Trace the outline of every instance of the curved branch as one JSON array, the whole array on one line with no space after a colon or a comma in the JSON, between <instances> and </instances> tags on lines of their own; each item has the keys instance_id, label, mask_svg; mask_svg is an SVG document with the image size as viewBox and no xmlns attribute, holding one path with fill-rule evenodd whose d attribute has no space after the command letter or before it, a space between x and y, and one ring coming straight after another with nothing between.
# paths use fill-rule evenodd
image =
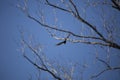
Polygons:
<instances>
[{"instance_id":1,"label":"curved branch","mask_svg":"<svg viewBox=\"0 0 120 80\"><path fill-rule=\"evenodd\" d=\"M38 55L38 53L26 42L23 38L22 40L33 53L35 53L35 54L40 60L42 65L47 69L47 67L44 62L40 55Z\"/></svg>"},{"instance_id":2,"label":"curved branch","mask_svg":"<svg viewBox=\"0 0 120 80\"><path fill-rule=\"evenodd\" d=\"M111 66L105 61L97 57L97 60L103 63L103 65L104 63L106 67L107 65L107 68L111 69Z\"/></svg>"},{"instance_id":3,"label":"curved branch","mask_svg":"<svg viewBox=\"0 0 120 80\"><path fill-rule=\"evenodd\" d=\"M115 68L110 68L112 69L108 68L103 70L97 74L91 77L92 78L96 78L102 74L107 71L114 70L120 70L120 67L113 67Z\"/></svg>"},{"instance_id":4,"label":"curved branch","mask_svg":"<svg viewBox=\"0 0 120 80\"><path fill-rule=\"evenodd\" d=\"M120 1L117 2L116 0L111 0L114 5L112 7L118 10L119 12L120 10Z\"/></svg>"},{"instance_id":5,"label":"curved branch","mask_svg":"<svg viewBox=\"0 0 120 80\"><path fill-rule=\"evenodd\" d=\"M33 65L37 68L41 70L45 71L52 75L55 79L59 80L63 80L55 74L47 68L47 67L40 55L38 55L38 53L26 42L23 38L23 36L21 36L22 40L25 45L27 45L28 48L34 53L35 53L35 54L40 60L42 64L40 65L42 66L40 66L34 62L28 57L24 54L23 55L25 59L26 59Z\"/></svg>"},{"instance_id":6,"label":"curved branch","mask_svg":"<svg viewBox=\"0 0 120 80\"><path fill-rule=\"evenodd\" d=\"M94 27L96 26L94 26L82 18L79 14L78 10L76 6L73 2L72 0L69 0L76 12L75 13L72 9L72 11L66 10L62 10L64 9L58 6L57 7L49 2L50 1L46 0L49 6L54 7L52 8L57 8L58 9L69 13L73 13L73 14L75 17L76 18L88 26L92 29L103 39L105 39L103 35ZM78 14L75 14L76 13Z\"/></svg>"},{"instance_id":7,"label":"curved branch","mask_svg":"<svg viewBox=\"0 0 120 80\"><path fill-rule=\"evenodd\" d=\"M103 34L102 36L102 33L99 32L96 27L84 19L80 16L78 10L76 6L73 2L74 1L70 0L69 1L75 10L76 11L70 10L68 10L55 5L50 3L48 0L46 0L46 1L48 5L54 7L52 8L57 8L58 9L69 13L73 13L73 14L75 17L76 18L85 24L92 29L93 29L94 33L95 31L96 33L99 37L93 36L84 36L78 35L70 31L62 29L59 29L51 26L43 23L38 20L30 15L27 11L26 9L22 11L26 12L26 14L28 17L29 18L33 20L42 26L48 28L59 31L65 33L71 34L73 36L81 38L85 38L88 39L86 38L93 40L98 40L102 41L108 45L104 45L107 46L112 47L120 50L120 45L116 43L105 38ZM87 42L85 43L92 44L88 42ZM95 42L94 44L96 44Z\"/></svg>"},{"instance_id":8,"label":"curved branch","mask_svg":"<svg viewBox=\"0 0 120 80\"><path fill-rule=\"evenodd\" d=\"M47 28L55 30L66 33L70 34L76 37L85 38L89 38L94 39L103 40L101 38L92 36L81 36L74 33L70 31L65 30L56 28L41 22L35 18L31 16L28 14L28 17L36 22L42 26L46 27Z\"/></svg>"},{"instance_id":9,"label":"curved branch","mask_svg":"<svg viewBox=\"0 0 120 80\"><path fill-rule=\"evenodd\" d=\"M104 42L109 44L105 45L111 47L118 49L120 49L120 45L117 44L108 40L103 37L102 38L89 36L81 36L74 33L70 31L65 30L56 28L41 22L35 18L31 16L28 14L27 15L28 17L36 22L42 26L48 28L62 32L70 34L76 37L82 38L86 38L99 40L104 41ZM93 27L96 31L97 31L97 29ZM88 23L88 24L92 26L92 25ZM89 41L88 44L90 44ZM87 23L87 22L86 21L86 23ZM99 33L99 32L98 31L98 33Z\"/></svg>"},{"instance_id":10,"label":"curved branch","mask_svg":"<svg viewBox=\"0 0 120 80\"><path fill-rule=\"evenodd\" d=\"M33 65L37 68L41 70L45 71L51 74L54 78L58 80L62 80L60 77L56 76L53 72L48 69L38 66L36 63L31 60L25 55L23 55L25 58L26 59Z\"/></svg>"},{"instance_id":11,"label":"curved branch","mask_svg":"<svg viewBox=\"0 0 120 80\"><path fill-rule=\"evenodd\" d=\"M60 7L51 3L47 0L46 1L48 5L61 10L67 12L71 12L71 11Z\"/></svg>"},{"instance_id":12,"label":"curved branch","mask_svg":"<svg viewBox=\"0 0 120 80\"><path fill-rule=\"evenodd\" d=\"M103 70L97 74L93 76L91 76L91 78L95 78L99 76L106 71L110 70L109 69L105 69Z\"/></svg>"}]
</instances>

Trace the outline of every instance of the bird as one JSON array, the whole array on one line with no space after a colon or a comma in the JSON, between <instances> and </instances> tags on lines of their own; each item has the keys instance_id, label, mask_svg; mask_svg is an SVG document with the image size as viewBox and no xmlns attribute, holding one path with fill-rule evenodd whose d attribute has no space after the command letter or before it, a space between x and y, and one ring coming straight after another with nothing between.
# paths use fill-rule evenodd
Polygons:
<instances>
[{"instance_id":1,"label":"bird","mask_svg":"<svg viewBox=\"0 0 120 80\"><path fill-rule=\"evenodd\" d=\"M69 39L70 34L64 39L65 40L56 44L58 46L64 44L66 44L68 37Z\"/></svg>"},{"instance_id":2,"label":"bird","mask_svg":"<svg viewBox=\"0 0 120 80\"><path fill-rule=\"evenodd\" d=\"M58 46L64 44L66 44L67 40L66 42L66 38L64 41L60 42L57 44L56 45Z\"/></svg>"}]
</instances>

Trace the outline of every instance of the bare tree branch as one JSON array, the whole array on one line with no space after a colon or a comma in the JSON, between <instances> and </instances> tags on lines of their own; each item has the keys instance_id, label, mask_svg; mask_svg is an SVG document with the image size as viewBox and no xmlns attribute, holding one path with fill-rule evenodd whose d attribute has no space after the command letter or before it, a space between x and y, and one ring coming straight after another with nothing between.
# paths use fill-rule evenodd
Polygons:
<instances>
[{"instance_id":1,"label":"bare tree branch","mask_svg":"<svg viewBox=\"0 0 120 80\"><path fill-rule=\"evenodd\" d=\"M28 57L24 54L23 55L25 59L26 59L33 65L37 68L46 72L47 72L52 75L55 79L60 80L61 80L63 79L59 77L54 73L47 68L47 66L43 60L40 55L39 56L35 49L31 48L33 47L31 46L24 40L23 36L21 36L22 40L25 45L27 45L28 48L34 53L35 53L35 55L39 58L41 62L41 66L40 66L34 62Z\"/></svg>"},{"instance_id":2,"label":"bare tree branch","mask_svg":"<svg viewBox=\"0 0 120 80\"><path fill-rule=\"evenodd\" d=\"M81 17L79 14L77 7L75 5L72 0L69 0L76 12L75 12L72 10L73 15L79 20L81 21L79 22L82 22L87 25L91 28L103 39L104 39L103 35L95 28L96 27L92 25ZM63 11L64 11L66 10L62 10L61 7L56 6L58 7L56 7L49 3L48 5L49 5L55 8L59 9ZM70 11L69 13L71 13ZM48 3L48 0L47 1ZM68 12L68 11L67 10L67 12ZM75 14L76 13L78 14Z\"/></svg>"},{"instance_id":3,"label":"bare tree branch","mask_svg":"<svg viewBox=\"0 0 120 80\"><path fill-rule=\"evenodd\" d=\"M70 31L65 30L56 28L41 22L35 18L28 14L28 17L36 22L42 26L48 28L62 32L70 34L76 37L85 38L89 38L101 40L102 39L97 37L91 36L81 36L74 33Z\"/></svg>"},{"instance_id":4,"label":"bare tree branch","mask_svg":"<svg viewBox=\"0 0 120 80\"><path fill-rule=\"evenodd\" d=\"M111 0L113 4L113 6L112 7L120 11L120 1L118 0Z\"/></svg>"},{"instance_id":5,"label":"bare tree branch","mask_svg":"<svg viewBox=\"0 0 120 80\"><path fill-rule=\"evenodd\" d=\"M47 0L46 1L48 5L61 10L66 12L70 12L71 14L71 11L60 7L56 5L52 4Z\"/></svg>"},{"instance_id":6,"label":"bare tree branch","mask_svg":"<svg viewBox=\"0 0 120 80\"><path fill-rule=\"evenodd\" d=\"M97 60L103 63L103 65L104 63L106 67L107 65L107 68L111 69L111 67L108 63L101 59L97 57Z\"/></svg>"},{"instance_id":7,"label":"bare tree branch","mask_svg":"<svg viewBox=\"0 0 120 80\"><path fill-rule=\"evenodd\" d=\"M33 65L37 68L46 72L47 72L52 75L55 79L59 80L63 80L61 78L57 76L51 71L49 69L38 66L36 63L31 60L25 55L23 56Z\"/></svg>"},{"instance_id":8,"label":"bare tree branch","mask_svg":"<svg viewBox=\"0 0 120 80\"><path fill-rule=\"evenodd\" d=\"M40 60L43 66L47 69L47 67L44 62L40 55L37 55L39 54L35 51L37 50L34 50L23 38L23 41L31 51L35 53L35 54Z\"/></svg>"},{"instance_id":9,"label":"bare tree branch","mask_svg":"<svg viewBox=\"0 0 120 80\"><path fill-rule=\"evenodd\" d=\"M101 38L97 37L85 36L81 36L74 33L70 31L68 31L61 29L56 28L41 22L35 18L33 17L29 14L27 14L28 17L38 23L42 26L48 28L62 32L71 34L72 35L77 37L84 38L96 39L101 40L107 44L110 44L106 46L112 47L118 49L120 49L120 45L119 45L116 43L106 39L107 38L103 38L105 37L94 27L96 26L94 26L88 22L84 20L84 19L80 17L77 9L74 3L70 0L70 1L77 13L77 17L75 18L77 18L84 23L94 30L100 37ZM55 8L59 9L63 11L66 11L62 9L61 8L61 7L56 6L58 7L54 6L52 5L54 4L52 4L47 0L46 1L48 4L49 5ZM91 44L89 42L86 43ZM74 12L73 10L72 12ZM76 14L75 13L75 15L76 15Z\"/></svg>"},{"instance_id":10,"label":"bare tree branch","mask_svg":"<svg viewBox=\"0 0 120 80\"><path fill-rule=\"evenodd\" d=\"M103 65L104 63L107 68L101 71L95 75L93 76L91 76L91 78L95 78L99 76L105 72L107 71L114 70L120 70L120 66L116 67L112 67L105 61L97 57L97 60L103 63Z\"/></svg>"},{"instance_id":11,"label":"bare tree branch","mask_svg":"<svg viewBox=\"0 0 120 80\"><path fill-rule=\"evenodd\" d=\"M106 39L102 39L97 37L91 37L91 36L79 36L80 35L74 34L73 32L67 31L68 30L58 29L59 28L52 27L44 23L41 22L36 19L28 14L28 16L31 19L35 21L44 27L43 27L50 28L50 29L53 29L61 32L68 33L74 36L76 36L76 37L80 37L80 38L90 38L90 39L98 39L98 40L102 40L102 41L106 42L107 45L105 45L105 46L110 46L110 47L116 48L116 49L120 49L120 46L117 44ZM84 42L88 44L91 44L91 42ZM98 43L94 43L94 44L98 44ZM103 43L102 43L103 44ZM103 46L104 46L104 45Z\"/></svg>"},{"instance_id":12,"label":"bare tree branch","mask_svg":"<svg viewBox=\"0 0 120 80\"><path fill-rule=\"evenodd\" d=\"M120 44L116 42L118 41L114 41L111 39L107 38L105 33L101 33L103 32L98 29L98 26L96 26L82 17L80 11L79 13L79 9L76 7L78 7L73 0L68 0L69 4L70 3L69 7L71 8L65 8L63 5L62 7L55 4L54 4L48 0L45 0L45 5L49 5L48 6L53 8L56 9L60 10L64 12L67 12L69 14L73 14L71 15L81 23L85 24L86 26L84 27L88 27L88 30L91 30L92 33L92 31L96 34L94 35L87 35L89 34L85 35L77 34L71 31L66 29L62 29L57 27L55 27L44 22L44 19L39 20L35 17L30 14L27 9L27 4L24 3L25 7L23 7L19 6L20 9L26 14L28 18L36 22L43 27L46 28L52 37L57 40L61 40L60 42L55 45L57 45L66 44L67 40L68 42L77 43L81 43L93 45L107 46L110 47L120 50ZM26 59L33 65L37 68L48 73L54 77L55 79L59 80L63 80L63 76L64 76L65 80L71 80L72 78L71 73L73 73L74 72L68 73L71 71L66 71L66 70L62 68L62 70L60 67L61 72L59 73L64 73L62 76L53 72L52 71L50 68L45 62L41 56L42 55L39 55L35 49L23 39L23 37L22 36L22 40L27 47L38 57L41 63L40 62L40 66L29 58L28 56L24 55L23 55L25 58ZM102 70L95 75L90 78L95 78L99 76L105 72L107 71L114 70L120 70L120 69L119 65L118 67L113 67L108 63L104 60L101 59L97 57L96 59L105 65L106 68ZM119 0L111 0L112 4L113 3L112 7L120 11L120 4ZM56 31L61 33L64 34L68 34L68 36L64 37L58 37L58 34L56 37L56 34L53 34L52 31ZM106 31L107 35L112 34L112 29L108 26L109 27L104 27ZM51 31L51 32L49 31L50 29ZM55 70L54 67L53 70ZM43 15L42 16L43 18Z\"/></svg>"}]
</instances>

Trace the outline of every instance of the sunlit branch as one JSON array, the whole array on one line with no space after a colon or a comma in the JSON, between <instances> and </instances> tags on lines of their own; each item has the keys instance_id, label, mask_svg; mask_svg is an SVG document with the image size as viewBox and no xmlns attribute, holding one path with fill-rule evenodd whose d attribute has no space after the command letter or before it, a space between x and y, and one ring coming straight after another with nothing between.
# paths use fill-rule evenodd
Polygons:
<instances>
[{"instance_id":1,"label":"sunlit branch","mask_svg":"<svg viewBox=\"0 0 120 80\"><path fill-rule=\"evenodd\" d=\"M96 38L103 41L107 44L110 44L106 46L108 46L118 49L120 49L120 45L118 45L118 44L111 41L110 41L103 36L103 34L98 31L97 28L87 21L81 17L75 4L75 2L74 4L72 0L69 0L69 1L72 5L76 12L75 12L72 10L71 12L67 11L65 12L71 13L72 12L75 17L76 18L88 26L92 29L94 30L92 31L95 31L97 35L99 35L100 38L94 37L92 38L95 39ZM48 5L54 8L56 8L60 10L64 11L66 10L62 10L61 7L57 6L58 7L54 6L55 5L51 3L47 0L45 1L49 4ZM66 32L72 34L74 36L76 36L81 37L77 35L74 35L72 32L63 30L56 29L54 29L62 32ZM85 36L81 38L87 38ZM76 13L78 14L75 14ZM48 25L47 24L47 26L48 26ZM88 42L88 44L89 44L89 43Z\"/></svg>"},{"instance_id":2,"label":"sunlit branch","mask_svg":"<svg viewBox=\"0 0 120 80\"><path fill-rule=\"evenodd\" d=\"M46 72L50 73L54 78L58 80L62 80L60 77L56 76L53 72L48 69L38 66L36 63L31 60L25 55L23 56L33 65L37 68Z\"/></svg>"},{"instance_id":3,"label":"sunlit branch","mask_svg":"<svg viewBox=\"0 0 120 80\"><path fill-rule=\"evenodd\" d=\"M63 80L55 74L47 68L47 67L40 55L39 56L35 49L31 48L33 47L31 46L22 38L22 42L23 41L26 46L27 44L27 46L31 51L35 53L35 54L40 60L42 64L40 65L42 66L40 66L27 57L25 54L23 56L33 65L37 68L41 70L45 71L51 74L54 78L58 80Z\"/></svg>"},{"instance_id":4,"label":"sunlit branch","mask_svg":"<svg viewBox=\"0 0 120 80\"><path fill-rule=\"evenodd\" d=\"M44 62L40 55L37 53L35 49L33 49L23 38L23 41L31 51L35 53L35 54L40 60L43 66L47 69L47 67Z\"/></svg>"},{"instance_id":5,"label":"sunlit branch","mask_svg":"<svg viewBox=\"0 0 120 80\"><path fill-rule=\"evenodd\" d=\"M74 43L80 43L89 44L96 45L109 46L109 44L103 42L102 44L102 42L98 42L94 41L95 42L91 41L81 40L83 39L79 40L80 39L74 39L68 38L58 37L50 32L49 32L53 38L57 39L58 40L65 40L66 38L66 41Z\"/></svg>"},{"instance_id":6,"label":"sunlit branch","mask_svg":"<svg viewBox=\"0 0 120 80\"><path fill-rule=\"evenodd\" d=\"M100 40L106 43L108 45L104 45L107 46L112 47L118 49L120 49L120 45L118 45L118 44L103 37L103 35L96 29L97 28L82 18L81 17L79 14L78 10L77 9L77 8L74 3L70 0L70 2L73 6L73 8L74 8L76 12L75 12L72 10L73 16L74 14L76 18L77 18L82 22L87 25L92 29L94 30L92 31L95 31L99 36L100 37L92 36L84 36L78 35L70 31L62 29L59 29L46 24L38 20L30 15L27 10L25 6L25 10L24 8L23 10L28 17L33 20L39 24L44 27L58 31L65 33L71 34L71 35L76 37L83 38L93 39ZM60 8L57 6L58 7L54 6L52 5L54 4L52 4L47 0L46 1L48 4L49 5L53 7L54 8L55 8L59 9L63 11L68 11L66 12L72 13L70 12L69 11L62 9L60 6ZM86 42L84 43L91 44L90 42ZM91 43L94 44L99 44L97 43ZM22 9L21 5L20 8L21 9ZM75 13L76 13L78 14L76 15Z\"/></svg>"},{"instance_id":7,"label":"sunlit branch","mask_svg":"<svg viewBox=\"0 0 120 80\"><path fill-rule=\"evenodd\" d=\"M106 44L110 44L106 46L112 47L118 49L120 49L120 45L116 43L105 38L96 28L96 27L91 24L82 18L79 14L78 10L76 6L73 2L74 1L70 0L69 1L72 5L76 12L72 11L74 10L70 11L68 10L55 5L51 3L47 0L46 1L48 5L54 7L52 8L57 8L57 9L71 13L73 13L73 14L77 19L78 17L78 21L79 20L90 27L92 30L93 28L93 32L94 31L100 36L98 37L94 36L96 37L92 36L84 36L78 35L70 31L65 30L63 29L59 29L46 24L41 22L35 18L30 15L27 10L27 9L26 5L23 9L20 5L18 8L22 9L23 13L24 11L25 13L28 17L41 25L41 26L55 30L66 33L68 33L76 37L83 38L96 39L97 41L97 39L102 41L106 43ZM116 2L113 0L114 4Z\"/></svg>"},{"instance_id":8,"label":"sunlit branch","mask_svg":"<svg viewBox=\"0 0 120 80\"><path fill-rule=\"evenodd\" d=\"M66 44L67 41L73 43L82 43L86 44L95 45L106 46L115 48L120 50L120 45L117 43L105 37L107 35L105 35L99 31L99 29L94 25L90 23L90 22L83 18L79 12L79 10L73 0L68 0L70 4L70 6L68 6L73 8L68 9L70 8L65 8L52 3L53 2L49 2L49 0L44 0L46 1L45 5L47 5L56 9L60 10L64 12L67 12L68 14L72 14L74 18L75 18L80 22L84 23L83 24L87 25L89 31L90 28L90 30L92 29L96 36L89 35L85 36L87 35L80 35L73 32L69 30L62 29L57 27L52 26L44 22L44 19L39 20L33 16L29 14L29 12L27 10L27 5L25 2L25 7L18 6L27 16L30 19L36 22L43 27L51 30L52 32L52 30L67 34L69 35L66 37L59 37L55 35L57 34L54 34L48 30L48 34L49 32L50 34L54 39L58 40L62 40L62 42L60 42L56 45ZM52 71L47 64L43 58L38 53L35 49L22 38L23 43L38 57L41 62L40 65L39 65L33 61L27 56L25 54L23 55L25 58L26 59L33 65L39 69L47 72L54 77L54 78L58 80L62 80L61 76L57 74L57 75L53 72ZM95 75L90 78L95 78L99 76L105 72L111 70L120 70L120 69L119 65L118 67L113 67L105 61L97 57L96 59L105 65L106 68L102 70ZM120 6L118 2L116 1L118 0L111 0L114 5L111 7L115 8L120 11ZM108 34L112 34L113 33L108 30L110 29L105 28ZM67 73L64 70L60 72L65 73ZM69 76L69 72L68 71L67 76ZM43 15L40 15L40 17L43 17ZM72 79L72 75L71 73L71 77ZM112 32L112 29L111 30Z\"/></svg>"}]
</instances>

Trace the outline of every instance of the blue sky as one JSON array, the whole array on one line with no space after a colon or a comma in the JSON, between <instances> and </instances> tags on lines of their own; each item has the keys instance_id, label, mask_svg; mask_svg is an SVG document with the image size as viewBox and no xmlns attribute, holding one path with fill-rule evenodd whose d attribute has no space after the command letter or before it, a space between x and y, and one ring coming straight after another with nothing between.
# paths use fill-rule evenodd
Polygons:
<instances>
[{"instance_id":1,"label":"blue sky","mask_svg":"<svg viewBox=\"0 0 120 80\"><path fill-rule=\"evenodd\" d=\"M16 1L15 0L9 1L11 0L1 0L0 3L0 38L1 36L0 41L0 45L1 43L0 50L0 79L3 80L27 80L28 78L29 72L30 74L29 70L32 70L34 72L32 67L28 62L23 59L22 54L16 49L19 49L17 44L18 44L19 41L18 41L20 37L19 37L18 33L19 34L17 26L21 25L24 21L23 22L21 17L20 19L20 11L15 8L14 4L16 4ZM27 64L29 65L26 65Z\"/></svg>"},{"instance_id":2,"label":"blue sky","mask_svg":"<svg viewBox=\"0 0 120 80\"><path fill-rule=\"evenodd\" d=\"M33 35L35 42L36 43L40 43L43 47L43 51L49 59L54 60L58 60L60 63L65 64L67 63L68 64L71 62L77 62L81 64L84 63L86 63L91 66L89 66L85 72L83 76L85 79L89 79L85 77L91 76L88 74L94 73L95 67L98 71L100 70L105 67L103 66L100 67L102 68L98 68L101 64L102 63L93 64L95 58L94 53L97 50L92 46L79 43L75 43L75 44L69 42L68 41L66 45L62 45L57 47L54 45L60 41L58 40L56 40L51 37L50 36L45 29L35 22L29 19L17 8L14 6L19 2L15 0L1 0L0 3L0 45L0 79L3 80L27 80L30 76L31 75L35 76L36 72L36 70L28 61L23 58L22 54L19 50L21 46L19 45L20 43L20 38L19 27L22 27L25 32L25 37L28 41L30 35ZM58 17L60 21L58 24L59 25L64 24L65 27L63 28L68 28L74 32L79 33L79 29L82 29L78 27L75 26L82 26L73 18L72 18L65 13L56 13L59 15ZM102 80L105 79L114 80L112 79L119 80L120 78L120 71L108 71L96 79ZM120 61L118 57L114 57L114 55L112 55L113 57L111 61L112 63L112 65L117 65ZM120 53L119 50L113 49L111 50L111 54L114 53ZM53 14L46 14L49 18L48 21L48 23L52 23L51 17L48 16L52 15ZM86 15L90 15L94 17L95 17L93 13L94 13L94 9L92 13L90 10L88 10L89 12L90 13ZM49 9L43 8L47 13L49 13ZM98 49L97 51L103 53L105 52L100 50L102 49ZM98 55L104 58L104 54L100 54ZM95 24L99 24L98 21L92 22ZM87 18L90 22L92 18L90 17L91 18ZM120 16L119 14L117 20L118 18L119 20ZM92 66L91 65L94 65L94 69ZM83 5L82 2L81 5ZM114 12L113 12L114 14L116 13ZM35 15L35 13L32 14ZM61 19L65 18L64 19L64 20ZM35 4L30 4L33 5ZM35 9L30 9L33 10ZM73 24L68 24L71 23Z\"/></svg>"}]
</instances>

